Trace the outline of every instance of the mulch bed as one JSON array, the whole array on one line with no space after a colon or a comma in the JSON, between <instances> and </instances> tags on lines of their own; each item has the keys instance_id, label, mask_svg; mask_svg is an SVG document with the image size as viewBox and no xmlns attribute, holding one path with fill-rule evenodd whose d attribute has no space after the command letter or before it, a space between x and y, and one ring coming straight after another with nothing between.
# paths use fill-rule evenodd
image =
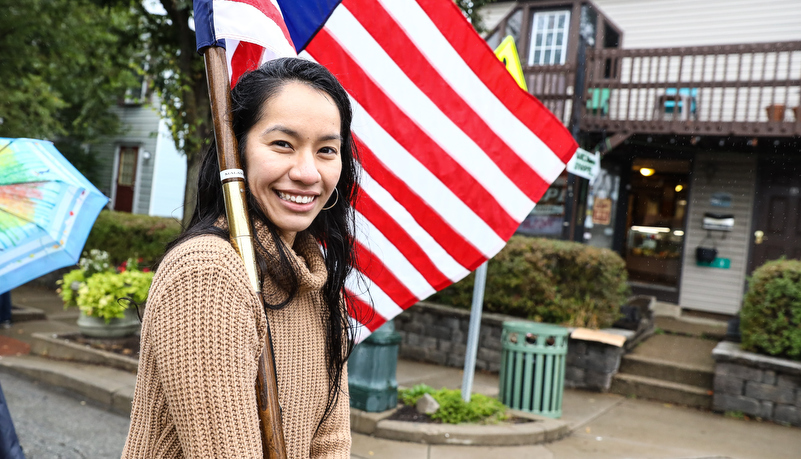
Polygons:
<instances>
[{"instance_id":1,"label":"mulch bed","mask_svg":"<svg viewBox=\"0 0 801 459\"><path fill-rule=\"evenodd\" d=\"M412 406L403 405L394 413L386 419L399 421L420 423L429 424L442 424L442 421L430 418L429 415L420 413ZM533 422L531 419L522 418L513 416L506 420L501 422L501 424L517 424Z\"/></svg>"},{"instance_id":2,"label":"mulch bed","mask_svg":"<svg viewBox=\"0 0 801 459\"><path fill-rule=\"evenodd\" d=\"M58 338L68 341L89 346L93 348L110 352L134 359L139 359L140 340L138 335L133 335L129 337L121 338L93 338L87 337L79 333L66 334L59 335Z\"/></svg>"},{"instance_id":3,"label":"mulch bed","mask_svg":"<svg viewBox=\"0 0 801 459\"><path fill-rule=\"evenodd\" d=\"M442 424L441 420L435 420L430 418L429 415L420 413L412 406L408 406L404 405L396 411L391 416L385 419L409 422L433 424Z\"/></svg>"}]
</instances>

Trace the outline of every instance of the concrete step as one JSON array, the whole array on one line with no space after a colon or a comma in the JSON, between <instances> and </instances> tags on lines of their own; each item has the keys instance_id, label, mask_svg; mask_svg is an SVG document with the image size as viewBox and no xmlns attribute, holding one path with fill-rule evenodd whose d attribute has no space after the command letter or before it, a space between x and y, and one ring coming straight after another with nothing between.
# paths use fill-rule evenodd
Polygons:
<instances>
[{"instance_id":1,"label":"concrete step","mask_svg":"<svg viewBox=\"0 0 801 459\"><path fill-rule=\"evenodd\" d=\"M12 323L40 320L46 320L46 316L44 311L40 309L31 307L23 307L14 305L12 308Z\"/></svg>"},{"instance_id":2,"label":"concrete step","mask_svg":"<svg viewBox=\"0 0 801 459\"><path fill-rule=\"evenodd\" d=\"M0 369L24 376L43 383L62 388L75 393L80 397L97 402L113 410L126 415L130 415L132 399L135 387L136 375L130 372L101 366L71 362L58 361L35 356L0 357Z\"/></svg>"},{"instance_id":3,"label":"concrete step","mask_svg":"<svg viewBox=\"0 0 801 459\"><path fill-rule=\"evenodd\" d=\"M700 387L705 390L713 389L714 371L706 366L696 365L689 363L682 363L634 354L630 354L623 357L619 372L624 374L651 378L669 382Z\"/></svg>"},{"instance_id":4,"label":"concrete step","mask_svg":"<svg viewBox=\"0 0 801 459\"><path fill-rule=\"evenodd\" d=\"M647 377L618 373L613 379L610 392L627 396L634 396L669 403L705 409L711 409L712 403L712 395L711 391L694 386L661 380Z\"/></svg>"}]
</instances>

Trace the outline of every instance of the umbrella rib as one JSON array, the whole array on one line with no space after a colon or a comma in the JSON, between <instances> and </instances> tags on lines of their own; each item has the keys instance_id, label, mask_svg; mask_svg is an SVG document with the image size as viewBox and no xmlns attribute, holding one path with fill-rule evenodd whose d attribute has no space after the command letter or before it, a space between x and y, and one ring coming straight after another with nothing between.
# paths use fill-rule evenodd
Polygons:
<instances>
[{"instance_id":1,"label":"umbrella rib","mask_svg":"<svg viewBox=\"0 0 801 459\"><path fill-rule=\"evenodd\" d=\"M13 139L7 144L1 148L0 149L0 153L10 146L12 144L18 140L20 139Z\"/></svg>"}]
</instances>

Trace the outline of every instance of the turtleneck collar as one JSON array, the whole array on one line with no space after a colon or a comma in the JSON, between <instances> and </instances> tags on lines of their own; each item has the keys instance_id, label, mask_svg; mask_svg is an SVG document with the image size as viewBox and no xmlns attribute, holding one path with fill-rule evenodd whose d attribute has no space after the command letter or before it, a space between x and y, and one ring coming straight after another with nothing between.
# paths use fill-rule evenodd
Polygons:
<instances>
[{"instance_id":1,"label":"turtleneck collar","mask_svg":"<svg viewBox=\"0 0 801 459\"><path fill-rule=\"evenodd\" d=\"M298 294L303 294L309 291L322 289L327 279L327 269L318 243L306 230L296 235L293 247L284 246L284 251L297 276L299 289ZM265 274L264 284L265 291L270 284L276 288L275 294L284 289L275 282L282 277L277 271L280 267L276 242L266 225L259 221L254 221L255 236L261 243L263 248L257 245L256 249L267 259L269 272Z\"/></svg>"},{"instance_id":2,"label":"turtleneck collar","mask_svg":"<svg viewBox=\"0 0 801 459\"><path fill-rule=\"evenodd\" d=\"M297 277L299 290L298 295L311 291L322 289L327 279L327 269L318 243L306 230L296 235L293 247L288 247L284 244L285 254L293 268ZM261 246L254 241L255 249L263 255L267 262L268 273L262 273L264 293L274 296L280 296L287 293L279 281L283 276L278 271L280 267L276 242L266 225L257 219L253 224L255 231L255 238L261 242ZM214 225L227 231L228 227L227 222L224 217L220 217Z\"/></svg>"}]
</instances>

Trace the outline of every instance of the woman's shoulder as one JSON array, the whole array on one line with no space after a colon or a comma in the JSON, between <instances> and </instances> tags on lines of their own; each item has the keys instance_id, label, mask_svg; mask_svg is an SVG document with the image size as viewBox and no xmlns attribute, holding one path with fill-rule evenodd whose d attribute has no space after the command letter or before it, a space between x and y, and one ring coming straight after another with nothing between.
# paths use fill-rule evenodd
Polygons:
<instances>
[{"instance_id":1,"label":"woman's shoulder","mask_svg":"<svg viewBox=\"0 0 801 459\"><path fill-rule=\"evenodd\" d=\"M211 234L200 235L189 238L179 243L166 253L160 265L169 264L184 261L193 261L226 259L237 256L235 249L229 241L219 236Z\"/></svg>"},{"instance_id":2,"label":"woman's shoulder","mask_svg":"<svg viewBox=\"0 0 801 459\"><path fill-rule=\"evenodd\" d=\"M169 309L192 307L188 304L174 304L176 297L208 298L221 297L230 299L237 298L242 300L254 298L242 260L229 241L216 235L199 235L181 242L169 250L156 270L149 296L157 303L165 301L173 306Z\"/></svg>"},{"instance_id":3,"label":"woman's shoulder","mask_svg":"<svg viewBox=\"0 0 801 459\"><path fill-rule=\"evenodd\" d=\"M244 272L244 267L235 249L229 241L218 236L209 234L196 236L182 241L167 252L160 264L156 273L156 277L169 277L185 270L197 271L226 269L238 274L240 270Z\"/></svg>"}]
</instances>

